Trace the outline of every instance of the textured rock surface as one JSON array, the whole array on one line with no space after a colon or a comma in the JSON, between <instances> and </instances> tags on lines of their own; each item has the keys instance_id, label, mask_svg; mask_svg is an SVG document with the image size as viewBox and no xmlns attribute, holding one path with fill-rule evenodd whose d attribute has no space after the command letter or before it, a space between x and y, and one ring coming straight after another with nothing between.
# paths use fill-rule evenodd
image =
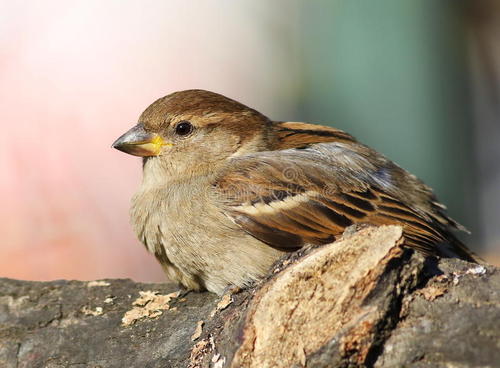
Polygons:
<instances>
[{"instance_id":1,"label":"textured rock surface","mask_svg":"<svg viewBox=\"0 0 500 368\"><path fill-rule=\"evenodd\" d=\"M439 263L439 269L442 273L431 278L424 288L405 296L397 325L384 345L384 350L377 362L378 367L406 366L425 367L500 367L500 273L498 268L478 266L457 260L444 260Z\"/></svg>"},{"instance_id":2,"label":"textured rock surface","mask_svg":"<svg viewBox=\"0 0 500 368\"><path fill-rule=\"evenodd\" d=\"M333 244L292 256L278 264L268 278L252 289L220 298L210 293L193 293L177 295L177 287L169 284L141 284L126 280L30 282L0 278L0 367L259 367L328 367L361 366L466 367L471 366L496 367L500 361L500 270L492 266L480 266L456 260L429 261L411 251L400 249L401 229L397 227L366 228Z\"/></svg>"},{"instance_id":3,"label":"textured rock surface","mask_svg":"<svg viewBox=\"0 0 500 368\"><path fill-rule=\"evenodd\" d=\"M197 320L202 316L207 315L216 303L216 297L208 293L187 295L185 301L175 300L169 303L171 309L162 311L162 315L152 318L144 318L127 327L122 326L122 319L126 312L133 309L133 301L139 297L139 291L157 291L165 295L178 289L172 285L150 284L140 284L127 280L115 280L101 283L101 286L89 286L88 282L67 281L41 282L40 283L0 279L0 367L8 368L61 367L153 367L184 366L189 357L191 344L190 336L194 333Z\"/></svg>"}]
</instances>

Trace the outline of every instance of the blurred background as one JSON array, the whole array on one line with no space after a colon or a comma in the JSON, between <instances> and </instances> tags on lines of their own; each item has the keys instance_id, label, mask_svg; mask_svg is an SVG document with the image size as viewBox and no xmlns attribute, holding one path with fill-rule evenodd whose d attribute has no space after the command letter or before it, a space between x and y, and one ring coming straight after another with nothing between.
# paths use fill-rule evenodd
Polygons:
<instances>
[{"instance_id":1,"label":"blurred background","mask_svg":"<svg viewBox=\"0 0 500 368\"><path fill-rule=\"evenodd\" d=\"M457 0L301 1L297 0L129 1L0 1L0 235L0 276L36 280L124 277L147 281L163 281L161 269L132 234L128 212L130 200L142 177L140 160L111 149L112 141L136 123L138 115L156 98L180 89L199 88L216 91L254 107L273 119L316 122L346 130L383 153L427 182L448 207L450 214L473 232L464 239L473 249L492 262L500 265L500 2L496 0Z\"/></svg>"}]
</instances>

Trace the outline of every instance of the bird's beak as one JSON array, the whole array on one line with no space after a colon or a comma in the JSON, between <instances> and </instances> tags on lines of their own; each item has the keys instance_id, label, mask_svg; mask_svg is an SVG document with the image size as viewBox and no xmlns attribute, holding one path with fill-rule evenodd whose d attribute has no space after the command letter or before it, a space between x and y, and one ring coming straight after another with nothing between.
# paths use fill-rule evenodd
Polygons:
<instances>
[{"instance_id":1,"label":"bird's beak","mask_svg":"<svg viewBox=\"0 0 500 368\"><path fill-rule=\"evenodd\" d=\"M155 133L147 132L144 128L144 124L139 123L120 137L113 143L112 147L116 149L132 155L144 157L151 156L156 156L160 154L162 146L167 145L171 145L163 141L162 137Z\"/></svg>"}]
</instances>

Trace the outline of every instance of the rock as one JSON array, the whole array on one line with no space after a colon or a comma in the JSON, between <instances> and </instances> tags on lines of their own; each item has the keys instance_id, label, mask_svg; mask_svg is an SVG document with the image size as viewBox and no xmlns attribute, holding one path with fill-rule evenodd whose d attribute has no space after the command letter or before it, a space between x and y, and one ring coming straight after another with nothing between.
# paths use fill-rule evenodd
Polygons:
<instances>
[{"instance_id":1,"label":"rock","mask_svg":"<svg viewBox=\"0 0 500 368\"><path fill-rule=\"evenodd\" d=\"M401 227L387 226L365 228L334 243L316 249L305 249L279 262L267 278L252 288L221 297L208 293L178 293L178 288L171 284L144 284L126 280L69 281L35 282L0 279L0 367L203 367L336 367L359 366L394 367L438 367L497 366L500 361L500 278L498 268L449 259L433 261L400 246Z\"/></svg>"}]
</instances>

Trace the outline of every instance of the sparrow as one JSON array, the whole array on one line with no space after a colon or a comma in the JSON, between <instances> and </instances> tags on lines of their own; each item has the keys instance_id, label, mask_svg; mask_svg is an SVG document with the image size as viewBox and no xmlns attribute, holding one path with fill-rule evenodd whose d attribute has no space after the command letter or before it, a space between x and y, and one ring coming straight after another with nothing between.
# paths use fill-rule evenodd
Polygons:
<instances>
[{"instance_id":1,"label":"sparrow","mask_svg":"<svg viewBox=\"0 0 500 368\"><path fill-rule=\"evenodd\" d=\"M245 288L262 278L279 258L298 249L331 243L340 237L347 227L360 224L377 225L397 224L403 227L404 245L431 256L458 257L471 262L478 260L454 235L453 230L467 230L447 215L431 189L416 177L373 149L359 142L346 132L329 127L299 122L273 121L257 111L222 95L204 90L187 90L173 93L155 101L140 116L137 124L114 142L112 147L129 154L143 157L143 178L139 189L132 199L131 222L137 237L157 259L168 277L190 290L207 290L221 295L228 288Z\"/></svg>"}]
</instances>

